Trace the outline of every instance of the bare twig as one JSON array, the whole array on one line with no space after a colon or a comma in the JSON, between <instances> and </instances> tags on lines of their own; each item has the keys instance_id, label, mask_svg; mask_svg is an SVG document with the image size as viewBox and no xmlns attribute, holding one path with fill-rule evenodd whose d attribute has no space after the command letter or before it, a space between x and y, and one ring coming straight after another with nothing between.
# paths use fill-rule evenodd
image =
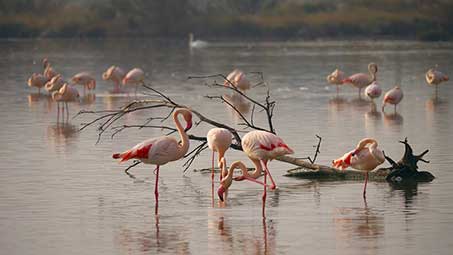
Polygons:
<instances>
[{"instance_id":1,"label":"bare twig","mask_svg":"<svg viewBox=\"0 0 453 255\"><path fill-rule=\"evenodd\" d=\"M314 135L316 136L318 140L318 144L315 146L312 147L316 147L315 153L313 159L309 156L304 158L297 158L299 159L303 159L301 160L307 159L312 164L314 164L317 158L318 154L320 154L320 146L322 141L322 137L318 135Z\"/></svg>"}]
</instances>

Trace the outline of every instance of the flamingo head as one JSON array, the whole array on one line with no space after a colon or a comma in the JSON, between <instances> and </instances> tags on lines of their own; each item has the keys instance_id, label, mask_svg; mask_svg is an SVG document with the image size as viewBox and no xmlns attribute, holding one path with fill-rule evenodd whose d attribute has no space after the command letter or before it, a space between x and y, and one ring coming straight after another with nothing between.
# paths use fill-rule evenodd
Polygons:
<instances>
[{"instance_id":1,"label":"flamingo head","mask_svg":"<svg viewBox=\"0 0 453 255\"><path fill-rule=\"evenodd\" d=\"M224 202L224 194L226 190L224 186L222 185L221 184L217 191L218 196L221 202Z\"/></svg>"},{"instance_id":2,"label":"flamingo head","mask_svg":"<svg viewBox=\"0 0 453 255\"><path fill-rule=\"evenodd\" d=\"M352 158L356 153L355 149L354 151L349 152L344 155L340 158L337 159L332 162L334 167L343 170L350 166L351 164L351 160Z\"/></svg>"},{"instance_id":3,"label":"flamingo head","mask_svg":"<svg viewBox=\"0 0 453 255\"><path fill-rule=\"evenodd\" d=\"M370 72L376 74L378 72L378 68L377 64L376 64L372 62L373 63L369 63L368 68Z\"/></svg>"},{"instance_id":4,"label":"flamingo head","mask_svg":"<svg viewBox=\"0 0 453 255\"><path fill-rule=\"evenodd\" d=\"M47 58L44 58L42 61L42 62L44 69L48 67L49 63Z\"/></svg>"},{"instance_id":5,"label":"flamingo head","mask_svg":"<svg viewBox=\"0 0 453 255\"><path fill-rule=\"evenodd\" d=\"M186 132L191 129L192 125L192 113L189 111L184 111L183 114L184 119L187 124L186 123L186 128L184 129L185 131Z\"/></svg>"},{"instance_id":6,"label":"flamingo head","mask_svg":"<svg viewBox=\"0 0 453 255\"><path fill-rule=\"evenodd\" d=\"M96 85L96 81L94 80L93 80L89 82L88 85L88 89L91 90L95 89Z\"/></svg>"},{"instance_id":7,"label":"flamingo head","mask_svg":"<svg viewBox=\"0 0 453 255\"><path fill-rule=\"evenodd\" d=\"M125 85L129 82L129 78L127 76L125 77L124 77L122 81L123 85Z\"/></svg>"}]
</instances>

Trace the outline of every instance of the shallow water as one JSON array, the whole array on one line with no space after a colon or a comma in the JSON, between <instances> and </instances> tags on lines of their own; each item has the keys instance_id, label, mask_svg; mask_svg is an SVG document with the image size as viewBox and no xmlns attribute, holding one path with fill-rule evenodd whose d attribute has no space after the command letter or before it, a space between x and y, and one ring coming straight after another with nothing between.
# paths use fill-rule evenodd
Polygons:
<instances>
[{"instance_id":1,"label":"shallow water","mask_svg":"<svg viewBox=\"0 0 453 255\"><path fill-rule=\"evenodd\" d=\"M424 72L436 64L446 73L453 69L453 44L398 42L361 42L259 43L217 42L204 49L188 50L183 42L136 40L0 40L0 98L3 108L0 112L0 159L2 163L0 174L0 246L4 254L188 254L212 254L220 251L226 254L298 254L302 253L335 254L449 254L453 246L449 234L453 233L452 174L451 167L453 160L451 82L439 87L439 98L433 98L433 89L425 85ZM128 96L111 94L112 85L101 80L101 73L113 63L127 69L137 66L145 70L150 84L180 102L190 105L215 119L234 125L236 119L224 106L204 97L225 92L207 87L204 80L186 80L189 75L227 73L236 67L248 72L262 71L277 103L274 122L279 135L295 150L297 158L313 155L317 133L323 137L318 163L327 164L353 147L364 136L376 137L387 154L397 160L402 155L403 146L397 142L407 136L417 154L429 147L428 165L421 163L419 167L430 171L437 177L433 182L399 190L386 183L375 182L369 183L366 204L361 197L363 181L312 181L281 176L292 166L272 161L270 168L279 187L278 191L268 193L267 219L263 221L261 215L261 188L249 183L233 183L229 193L227 208L212 207L210 193L210 174L189 171L183 176L182 160L161 167L159 219L154 216L154 177L151 166L141 165L130 171L138 178L133 180L123 173L124 166L111 160L111 154L125 149L146 138L161 135L159 130L131 129L118 134L111 140L109 131L96 146L96 125L79 133L80 124L92 120L94 116L71 117L80 110L117 109L129 100ZM31 73L41 71L40 59L47 57L66 78L85 69L96 75L98 80L96 95L83 96L81 102L70 104L70 119L68 124L57 123L56 106L47 96L36 96L36 91L27 87L26 80ZM390 106L385 114L371 112L369 104L358 99L357 91L349 87L341 88L338 98L334 87L325 84L325 76L338 67L348 73L365 72L367 64L372 61L379 65L378 81L385 91L400 83L406 95L394 115ZM128 115L119 124L141 124L153 111ZM190 169L210 166L210 152L204 151ZM228 151L228 161L241 160L252 165L241 152ZM252 97L263 98L266 89L258 87L249 92ZM210 127L200 125L192 134L204 135ZM250 74L250 78L256 82L259 78ZM263 118L256 121L264 125Z\"/></svg>"}]
</instances>

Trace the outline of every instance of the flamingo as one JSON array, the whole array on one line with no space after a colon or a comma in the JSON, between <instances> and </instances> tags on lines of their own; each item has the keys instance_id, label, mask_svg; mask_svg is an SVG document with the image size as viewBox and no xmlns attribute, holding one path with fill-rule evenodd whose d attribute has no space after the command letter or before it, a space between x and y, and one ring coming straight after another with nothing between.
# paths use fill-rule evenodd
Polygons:
<instances>
[{"instance_id":1,"label":"flamingo","mask_svg":"<svg viewBox=\"0 0 453 255\"><path fill-rule=\"evenodd\" d=\"M57 74L59 73L55 71L50 64L47 58L45 58L42 60L43 68L44 68L43 75L46 76L49 80L55 76L59 75Z\"/></svg>"},{"instance_id":2,"label":"flamingo","mask_svg":"<svg viewBox=\"0 0 453 255\"><path fill-rule=\"evenodd\" d=\"M115 91L119 91L119 86L126 74L125 74L124 70L117 66L112 65L112 66L107 69L103 74L102 76L103 80L109 80L115 83Z\"/></svg>"},{"instance_id":3,"label":"flamingo","mask_svg":"<svg viewBox=\"0 0 453 255\"><path fill-rule=\"evenodd\" d=\"M339 85L342 85L344 80L346 79L345 73L344 72L339 70L340 69L335 69L331 74L326 77L327 80L329 84L337 85L336 86L336 90L338 95L339 89Z\"/></svg>"},{"instance_id":4,"label":"flamingo","mask_svg":"<svg viewBox=\"0 0 453 255\"><path fill-rule=\"evenodd\" d=\"M355 87L359 89L359 98L361 95L361 90L369 85L373 82L376 81L376 74L378 71L378 66L374 63L369 63L368 67L369 75L364 73L360 73L354 74L343 80L343 83L349 83L353 85Z\"/></svg>"},{"instance_id":5,"label":"flamingo","mask_svg":"<svg viewBox=\"0 0 453 255\"><path fill-rule=\"evenodd\" d=\"M68 102L70 102L78 100L79 96L78 90L74 88L75 87L68 85L66 82L59 90L55 91L53 91L52 95L52 99L57 102L57 120L60 112L60 101L63 105L62 104L62 108L63 120L64 118L64 110L66 106L67 117L68 119L69 115Z\"/></svg>"},{"instance_id":6,"label":"flamingo","mask_svg":"<svg viewBox=\"0 0 453 255\"><path fill-rule=\"evenodd\" d=\"M224 86L231 86L231 85L243 92L250 89L251 87L250 81L246 78L244 73L241 71L237 69L235 69L227 76L227 80L224 82Z\"/></svg>"},{"instance_id":7,"label":"flamingo","mask_svg":"<svg viewBox=\"0 0 453 255\"><path fill-rule=\"evenodd\" d=\"M396 108L397 104L399 104L403 98L403 93L400 87L398 86L395 87L387 92L384 97L383 101L382 110L384 112L385 107L387 103L389 104L393 104L394 106L394 110L396 113Z\"/></svg>"},{"instance_id":8,"label":"flamingo","mask_svg":"<svg viewBox=\"0 0 453 255\"><path fill-rule=\"evenodd\" d=\"M58 91L66 82L62 79L60 74L59 74L50 79L45 85L45 89L50 93L55 92L53 91Z\"/></svg>"},{"instance_id":9,"label":"flamingo","mask_svg":"<svg viewBox=\"0 0 453 255\"><path fill-rule=\"evenodd\" d=\"M85 95L85 91L87 87L89 91L90 90L95 89L96 85L96 81L94 77L90 74L87 72L80 72L73 76L71 80L76 84L83 85L84 87L84 93Z\"/></svg>"},{"instance_id":10,"label":"flamingo","mask_svg":"<svg viewBox=\"0 0 453 255\"><path fill-rule=\"evenodd\" d=\"M365 171L365 182L363 192L363 197L366 198L366 190L368 179L368 172L374 169L381 164L384 163L385 159L383 152L377 148L378 144L376 140L372 138L366 138L361 140L358 144L355 149L345 154L340 158L333 161L333 166L343 170L350 166L355 169Z\"/></svg>"},{"instance_id":11,"label":"flamingo","mask_svg":"<svg viewBox=\"0 0 453 255\"><path fill-rule=\"evenodd\" d=\"M33 73L31 77L28 80L28 86L30 87L34 87L38 88L38 94L40 94L40 91L42 87L44 87L48 80L44 75L37 73Z\"/></svg>"},{"instance_id":12,"label":"flamingo","mask_svg":"<svg viewBox=\"0 0 453 255\"><path fill-rule=\"evenodd\" d=\"M214 177L214 158L215 152L218 152L218 160L219 164L224 157L225 153L230 146L232 142L232 136L231 132L227 129L223 128L211 128L207 134L207 140L208 146L212 151L212 170L211 175L212 183L213 185ZM220 180L224 174L223 172L223 168L221 168L221 171ZM226 163L224 163L223 167L226 167Z\"/></svg>"},{"instance_id":13,"label":"flamingo","mask_svg":"<svg viewBox=\"0 0 453 255\"><path fill-rule=\"evenodd\" d=\"M294 151L286 145L282 139L274 134L266 131L256 130L249 132L243 137L242 142L242 146L243 150L255 165L255 169L256 168L262 169L261 163L264 167L264 189L262 199L263 203L262 210L262 214L265 218L265 205L267 190L267 174L272 182L271 189L277 188L273 179L267 166L268 161L287 154L293 154Z\"/></svg>"},{"instance_id":14,"label":"flamingo","mask_svg":"<svg viewBox=\"0 0 453 255\"><path fill-rule=\"evenodd\" d=\"M175 161L183 157L187 152L189 148L189 139L186 133L192 126L192 114L188 109L180 108L173 113L173 120L181 138L181 142L178 142L175 138L168 136L153 138L141 142L125 152L112 154L114 159L121 159L119 163L132 159L137 159L146 164L156 165L155 174L156 172L155 187L155 214L158 215L158 187L159 169L161 165L164 165L169 162ZM186 123L186 127L184 130L178 118L179 115L182 115Z\"/></svg>"},{"instance_id":15,"label":"flamingo","mask_svg":"<svg viewBox=\"0 0 453 255\"><path fill-rule=\"evenodd\" d=\"M449 77L441 72L432 68L430 69L429 69L425 75L426 80L429 86L435 86L435 93L437 97L438 85L441 83L449 80Z\"/></svg>"},{"instance_id":16,"label":"flamingo","mask_svg":"<svg viewBox=\"0 0 453 255\"><path fill-rule=\"evenodd\" d=\"M135 96L137 93L137 88L139 84L144 85L144 83L145 75L143 70L139 68L133 68L133 69L129 71L123 79L122 81L123 85L129 85L127 84L134 85L135 85Z\"/></svg>"},{"instance_id":17,"label":"flamingo","mask_svg":"<svg viewBox=\"0 0 453 255\"><path fill-rule=\"evenodd\" d=\"M236 181L241 180L246 180L251 181L257 183L261 185L264 185L264 183L255 179L260 176L261 173L259 171L258 176L255 177L249 174L248 171L247 167L240 161L236 161L231 164L231 165L228 171L227 172L221 179L220 185L217 191L219 198L223 203L226 199L227 192L232 183L233 179ZM233 178L234 170L237 169L241 169L242 173L242 176L237 177ZM220 160L220 165L224 165L225 161L223 157L221 161ZM258 170L256 169L254 172Z\"/></svg>"},{"instance_id":18,"label":"flamingo","mask_svg":"<svg viewBox=\"0 0 453 255\"><path fill-rule=\"evenodd\" d=\"M381 96L382 92L382 90L379 85L375 82L374 82L365 88L365 93L372 101L376 98L379 98Z\"/></svg>"},{"instance_id":19,"label":"flamingo","mask_svg":"<svg viewBox=\"0 0 453 255\"><path fill-rule=\"evenodd\" d=\"M189 33L189 47L192 48L203 48L208 46L208 42L200 40L194 40L194 36L193 33Z\"/></svg>"}]
</instances>

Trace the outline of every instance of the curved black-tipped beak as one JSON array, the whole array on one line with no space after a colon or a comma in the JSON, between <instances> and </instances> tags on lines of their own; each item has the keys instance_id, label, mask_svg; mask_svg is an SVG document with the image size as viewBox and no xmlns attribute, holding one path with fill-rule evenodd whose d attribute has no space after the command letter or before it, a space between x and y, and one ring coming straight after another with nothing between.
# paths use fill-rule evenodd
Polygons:
<instances>
[{"instance_id":1,"label":"curved black-tipped beak","mask_svg":"<svg viewBox=\"0 0 453 255\"><path fill-rule=\"evenodd\" d=\"M192 121L190 121L189 123L188 121L186 128L183 130L186 132L192 128Z\"/></svg>"},{"instance_id":2,"label":"curved black-tipped beak","mask_svg":"<svg viewBox=\"0 0 453 255\"><path fill-rule=\"evenodd\" d=\"M224 196L223 196L225 192L225 188L222 186L220 186L217 192L218 195L220 200L222 201L220 202L224 202Z\"/></svg>"}]
</instances>

